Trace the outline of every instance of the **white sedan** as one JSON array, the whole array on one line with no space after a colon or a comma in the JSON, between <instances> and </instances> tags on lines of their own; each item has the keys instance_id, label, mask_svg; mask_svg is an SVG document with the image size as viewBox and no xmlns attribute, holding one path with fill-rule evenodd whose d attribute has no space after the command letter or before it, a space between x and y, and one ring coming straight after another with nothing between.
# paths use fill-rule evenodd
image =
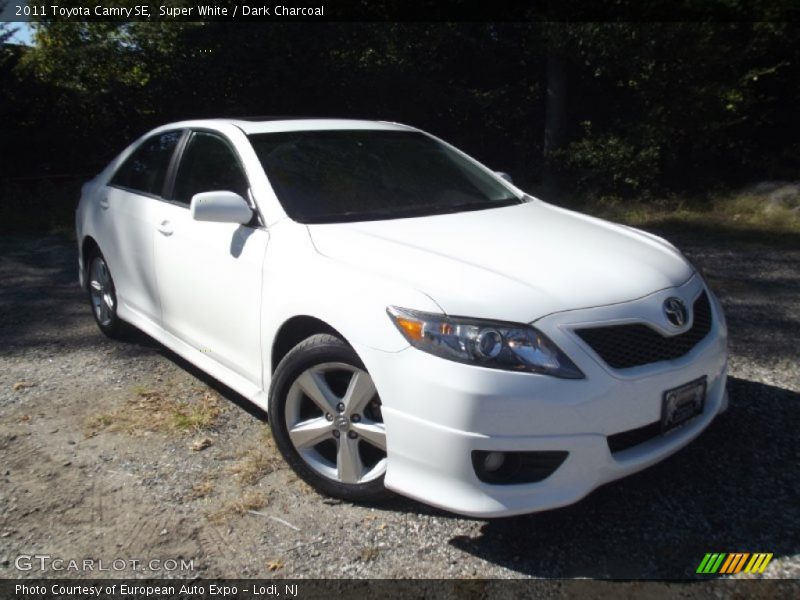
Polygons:
<instances>
[{"instance_id":1,"label":"white sedan","mask_svg":"<svg viewBox=\"0 0 800 600\"><path fill-rule=\"evenodd\" d=\"M600 485L652 465L689 443L726 407L727 336L722 307L701 276L673 245L656 236L559 208L525 194L509 181L441 140L412 127L386 122L309 119L218 119L174 123L146 133L84 187L76 215L80 278L101 331L116 336L127 321L267 411L277 446L296 473L320 492L354 501L375 501L394 491L445 509L472 516L500 516L531 512L576 502Z\"/></svg>"}]
</instances>

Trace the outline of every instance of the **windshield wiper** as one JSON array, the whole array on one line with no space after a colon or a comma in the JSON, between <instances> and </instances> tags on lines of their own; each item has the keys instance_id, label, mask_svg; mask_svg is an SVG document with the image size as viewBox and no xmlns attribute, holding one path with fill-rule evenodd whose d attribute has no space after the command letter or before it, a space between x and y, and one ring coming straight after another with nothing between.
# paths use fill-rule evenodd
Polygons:
<instances>
[{"instance_id":1,"label":"windshield wiper","mask_svg":"<svg viewBox=\"0 0 800 600\"><path fill-rule=\"evenodd\" d=\"M347 211L333 214L311 217L305 222L309 224L321 224L378 220L421 217L504 207L524 202L516 196L500 200L488 201L484 200L452 205L432 205L408 207L401 209L374 211Z\"/></svg>"},{"instance_id":2,"label":"windshield wiper","mask_svg":"<svg viewBox=\"0 0 800 600\"><path fill-rule=\"evenodd\" d=\"M516 197L504 198L506 199L488 201L484 200L447 206L441 206L441 209L449 213L469 211L502 207L522 203L520 199Z\"/></svg>"},{"instance_id":3,"label":"windshield wiper","mask_svg":"<svg viewBox=\"0 0 800 600\"><path fill-rule=\"evenodd\" d=\"M397 211L374 211L370 212L356 211L346 211L344 212L310 217L307 223L312 224L318 224L361 221L372 220L378 220L396 218L402 215Z\"/></svg>"}]
</instances>

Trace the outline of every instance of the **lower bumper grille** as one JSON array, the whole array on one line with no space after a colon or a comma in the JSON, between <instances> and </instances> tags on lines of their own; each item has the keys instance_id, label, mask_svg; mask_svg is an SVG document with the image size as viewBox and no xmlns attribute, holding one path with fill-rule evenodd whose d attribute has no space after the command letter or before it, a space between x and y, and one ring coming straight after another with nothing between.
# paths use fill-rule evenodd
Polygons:
<instances>
[{"instance_id":1,"label":"lower bumper grille","mask_svg":"<svg viewBox=\"0 0 800 600\"><path fill-rule=\"evenodd\" d=\"M661 422L655 422L648 425L608 436L607 441L610 450L612 454L632 448L648 441L661 435Z\"/></svg>"}]
</instances>

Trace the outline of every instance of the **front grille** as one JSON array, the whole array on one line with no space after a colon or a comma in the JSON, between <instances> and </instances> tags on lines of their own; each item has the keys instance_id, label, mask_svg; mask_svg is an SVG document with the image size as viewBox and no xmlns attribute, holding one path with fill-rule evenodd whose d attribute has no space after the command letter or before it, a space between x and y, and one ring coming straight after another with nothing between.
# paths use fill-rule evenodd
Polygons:
<instances>
[{"instance_id":1,"label":"front grille","mask_svg":"<svg viewBox=\"0 0 800 600\"><path fill-rule=\"evenodd\" d=\"M685 332L668 338L644 323L577 329L576 333L611 367L617 369L624 369L666 360L676 359L685 355L710 333L712 323L711 308L707 294L705 290L696 300L693 307L694 320L691 328Z\"/></svg>"}]
</instances>

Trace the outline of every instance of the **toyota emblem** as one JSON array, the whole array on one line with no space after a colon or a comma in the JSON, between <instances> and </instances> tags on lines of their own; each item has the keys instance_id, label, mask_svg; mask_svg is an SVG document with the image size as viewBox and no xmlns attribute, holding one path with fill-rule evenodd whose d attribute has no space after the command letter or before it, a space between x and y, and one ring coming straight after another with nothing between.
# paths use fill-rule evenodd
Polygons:
<instances>
[{"instance_id":1,"label":"toyota emblem","mask_svg":"<svg viewBox=\"0 0 800 600\"><path fill-rule=\"evenodd\" d=\"M679 298L675 297L671 297L666 300L665 301L663 306L664 312L669 322L676 327L681 327L687 322L687 311L685 303Z\"/></svg>"}]
</instances>

